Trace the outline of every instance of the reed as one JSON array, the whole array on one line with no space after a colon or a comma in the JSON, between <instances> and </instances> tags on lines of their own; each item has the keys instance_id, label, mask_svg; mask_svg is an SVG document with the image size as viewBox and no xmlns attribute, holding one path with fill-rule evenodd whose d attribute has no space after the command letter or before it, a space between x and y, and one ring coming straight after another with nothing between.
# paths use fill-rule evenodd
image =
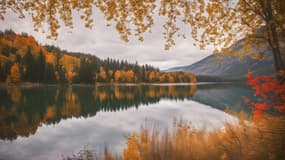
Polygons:
<instances>
[{"instance_id":1,"label":"reed","mask_svg":"<svg viewBox=\"0 0 285 160\"><path fill-rule=\"evenodd\" d=\"M95 159L114 160L281 160L285 159L285 116L280 116L264 115L260 119L256 120L245 118L244 114L239 114L240 119L238 124L226 123L223 128L212 131L207 131L203 129L197 129L184 119L174 120L172 129L163 131L159 130L155 127L151 129L143 126L140 132L129 135L126 141L126 145L121 155L117 156L113 156L112 151L106 149L102 158L97 158L88 156L90 152L82 152L78 155L70 158L84 160L84 157ZM86 154L85 156L81 154Z\"/></svg>"},{"instance_id":2,"label":"reed","mask_svg":"<svg viewBox=\"0 0 285 160\"><path fill-rule=\"evenodd\" d=\"M134 160L251 160L255 159L262 160L278 160L285 159L285 116L277 116L265 115L257 121L249 120L240 120L238 124L234 124L226 123L222 129L216 130L210 132L203 130L199 130L195 128L189 123L182 119L173 123L173 130L161 132L155 129L150 130L147 128L142 128L140 132L131 134L126 141L126 146L120 158L113 158L111 153L105 153L105 160L115 159Z\"/></svg>"}]
</instances>

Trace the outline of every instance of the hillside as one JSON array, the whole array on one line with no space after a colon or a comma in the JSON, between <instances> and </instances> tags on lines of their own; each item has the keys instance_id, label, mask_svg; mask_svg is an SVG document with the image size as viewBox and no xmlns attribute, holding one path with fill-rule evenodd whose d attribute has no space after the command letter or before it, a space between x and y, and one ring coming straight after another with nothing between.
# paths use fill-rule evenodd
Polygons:
<instances>
[{"instance_id":1,"label":"hillside","mask_svg":"<svg viewBox=\"0 0 285 160\"><path fill-rule=\"evenodd\" d=\"M220 76L224 76L225 77L229 76L242 77L246 75L247 71L252 70L255 74L260 74L258 75L265 74L272 74L274 71L273 60L272 56L259 60L252 59L251 57L247 56L242 59L238 58L239 57L224 56L224 57L223 61L219 62L217 60L214 54L209 56L191 65L178 67L171 68L167 71L177 71L192 72L198 75ZM271 66L269 67L260 67L262 66Z\"/></svg>"},{"instance_id":2,"label":"hillside","mask_svg":"<svg viewBox=\"0 0 285 160\"><path fill-rule=\"evenodd\" d=\"M11 30L7 30L3 32L0 30L0 81L5 82L9 84L23 82L46 83L82 83L93 84L97 82L108 83L118 82L119 83L136 83L140 82L149 83L178 83L182 82L184 83L195 82L196 80L194 75L190 73L177 72L165 73L156 68L149 65L143 65L141 66L136 63L130 63L124 60L119 60L108 58L104 60L90 54L66 51L54 46L44 45L39 44L35 39L35 38L25 33L17 34Z\"/></svg>"},{"instance_id":3,"label":"hillside","mask_svg":"<svg viewBox=\"0 0 285 160\"><path fill-rule=\"evenodd\" d=\"M252 71L254 75L272 75L274 72L274 65L273 58L271 50L267 47L260 48L256 49L253 45L252 48L245 56L231 56L228 54L219 54L219 56L216 56L213 54L195 63L190 65L171 68L166 71L170 72L173 71L177 71L190 72L196 74L199 82L199 78L203 81L209 79L213 79L228 80L230 81L235 80L239 80L243 79L248 71ZM233 45L230 49L236 55L243 50L246 50L242 47L243 39L236 44ZM263 55L259 59L252 55L257 54ZM222 60L218 59L222 58ZM283 48L284 50L284 45Z\"/></svg>"}]
</instances>

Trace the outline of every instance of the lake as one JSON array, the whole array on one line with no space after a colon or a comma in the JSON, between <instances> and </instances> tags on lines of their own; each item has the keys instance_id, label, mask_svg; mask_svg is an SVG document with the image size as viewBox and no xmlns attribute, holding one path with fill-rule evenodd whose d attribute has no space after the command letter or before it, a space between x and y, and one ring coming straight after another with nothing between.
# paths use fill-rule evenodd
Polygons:
<instances>
[{"instance_id":1,"label":"lake","mask_svg":"<svg viewBox=\"0 0 285 160\"><path fill-rule=\"evenodd\" d=\"M156 127L163 130L169 129L175 118L182 118L191 122L195 127L208 130L217 129L222 128L225 122L235 123L238 119L232 115L228 114L223 111L227 108L237 112L244 111L251 115L250 109L243 103L245 98L253 99L253 91L248 87L244 85L219 84L175 85L111 85L89 86L75 86L63 87L53 86L22 88L12 86L7 88L0 89L0 159L13 160L27 159L31 160L46 159L60 159L64 155L69 155L79 152L82 148L87 148L98 154L103 153L105 146L115 152L120 153L124 147L126 137L131 133L139 131L142 126L152 127Z\"/></svg>"}]
</instances>

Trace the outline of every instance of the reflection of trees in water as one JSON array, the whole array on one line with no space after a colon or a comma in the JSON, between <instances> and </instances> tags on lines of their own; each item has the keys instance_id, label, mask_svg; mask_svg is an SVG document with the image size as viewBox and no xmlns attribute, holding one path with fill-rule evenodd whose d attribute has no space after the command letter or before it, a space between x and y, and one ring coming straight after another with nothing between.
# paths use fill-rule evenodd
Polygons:
<instances>
[{"instance_id":1,"label":"reflection of trees in water","mask_svg":"<svg viewBox=\"0 0 285 160\"><path fill-rule=\"evenodd\" d=\"M42 123L49 124L53 123L53 124L57 123L62 119L73 117L82 117L94 116L99 111L110 111L112 112L127 109L131 107L137 107L141 105L146 105L160 102L161 97L162 98L178 100L190 99L196 91L195 86L168 86L143 85L139 86L108 86L86 87L53 87L25 88L9 87L7 90L5 89L0 90L0 95L1 99L0 106L0 126L1 130L0 137L2 139L14 139L18 136L28 136L35 133L38 126Z\"/></svg>"},{"instance_id":2,"label":"reflection of trees in water","mask_svg":"<svg viewBox=\"0 0 285 160\"><path fill-rule=\"evenodd\" d=\"M220 110L225 110L223 109L229 108L237 112L242 111L242 110L248 113L252 113L250 109L247 104L244 100L246 99L253 100L255 99L253 90L247 85L245 84L239 84L233 83L235 84L205 84L197 85L197 92L194 93L196 94L192 97L192 101L193 100Z\"/></svg>"}]
</instances>

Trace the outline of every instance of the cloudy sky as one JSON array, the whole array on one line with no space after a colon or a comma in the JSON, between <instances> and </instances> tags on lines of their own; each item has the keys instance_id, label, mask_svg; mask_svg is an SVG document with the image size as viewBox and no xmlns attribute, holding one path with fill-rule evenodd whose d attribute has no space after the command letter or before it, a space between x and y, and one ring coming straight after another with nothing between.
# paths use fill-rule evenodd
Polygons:
<instances>
[{"instance_id":1,"label":"cloudy sky","mask_svg":"<svg viewBox=\"0 0 285 160\"><path fill-rule=\"evenodd\" d=\"M162 34L163 30L161 17L155 18L155 23L152 29L152 33L145 33L143 36L146 41L141 42L133 38L127 43L122 41L114 27L106 27L106 21L101 13L94 13L94 25L93 29L86 29L83 22L75 14L74 21L74 29L70 30L64 27L60 28L57 40L50 40L46 38L47 34L33 31L33 22L28 18L24 19L20 19L13 13L7 13L6 16L5 21L0 21L0 30L8 29L12 29L17 33L25 32L33 36L42 44L52 44L66 50L93 54L103 59L109 57L117 59L125 59L131 62L137 61L140 64L150 64L161 69L166 69L171 67L187 65L191 64L211 54L212 50L210 47L205 50L201 50L197 47L193 46L189 28L182 25L180 26L189 38L187 39L176 39L176 45L169 51L164 51L164 45L165 41Z\"/></svg>"}]
</instances>

